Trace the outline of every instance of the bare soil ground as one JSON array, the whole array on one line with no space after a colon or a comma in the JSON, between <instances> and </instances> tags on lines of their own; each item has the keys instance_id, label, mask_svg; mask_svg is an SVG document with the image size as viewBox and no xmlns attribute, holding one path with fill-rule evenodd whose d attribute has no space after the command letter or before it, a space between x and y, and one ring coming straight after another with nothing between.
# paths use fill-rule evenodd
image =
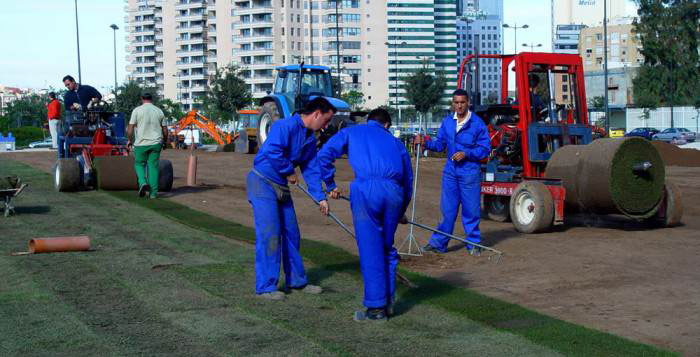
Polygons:
<instances>
[{"instance_id":1,"label":"bare soil ground","mask_svg":"<svg viewBox=\"0 0 700 357\"><path fill-rule=\"evenodd\" d=\"M566 225L546 234L524 235L515 231L511 224L481 220L483 242L507 253L500 264L494 264L485 258L476 258L466 255L459 242L452 244L450 254L403 258L402 265L438 278L569 321L695 356L700 350L700 271L698 267L700 251L700 168L669 166L666 174L677 183L683 195L685 213L680 228L654 229L618 216L601 216L579 215L568 216ZM253 156L233 153L198 153L197 187L192 188L184 186L188 152L168 150L162 156L173 161L176 176L173 191L162 196L197 209L249 226L253 225L252 211L245 194L245 178L252 164ZM320 215L314 204L300 192L293 192L302 233L305 237L334 244L356 253L355 242L330 220ZM443 159L427 159L421 166L416 215L416 221L430 225L436 224L439 218L440 177ZM11 158L48 171L53 164L55 152L6 153ZM330 206L344 223L352 223L348 202L334 200ZM338 164L338 185L347 189L353 172L342 159ZM408 233L408 226L401 226L396 236L396 246L401 245ZM425 244L430 234L420 230L415 230L420 244ZM458 222L455 231L458 235L463 232Z\"/></svg>"}]
</instances>

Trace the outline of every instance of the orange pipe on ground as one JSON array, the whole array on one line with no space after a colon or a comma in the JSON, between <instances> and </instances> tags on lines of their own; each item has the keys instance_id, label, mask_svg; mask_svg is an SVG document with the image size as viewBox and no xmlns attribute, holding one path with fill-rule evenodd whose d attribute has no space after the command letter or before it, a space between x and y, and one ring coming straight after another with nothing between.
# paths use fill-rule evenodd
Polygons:
<instances>
[{"instance_id":1,"label":"orange pipe on ground","mask_svg":"<svg viewBox=\"0 0 700 357\"><path fill-rule=\"evenodd\" d=\"M76 236L74 237L37 238L31 239L29 243L29 249L30 253L43 253L58 252L81 251L85 251L90 249L90 238L87 236Z\"/></svg>"}]
</instances>

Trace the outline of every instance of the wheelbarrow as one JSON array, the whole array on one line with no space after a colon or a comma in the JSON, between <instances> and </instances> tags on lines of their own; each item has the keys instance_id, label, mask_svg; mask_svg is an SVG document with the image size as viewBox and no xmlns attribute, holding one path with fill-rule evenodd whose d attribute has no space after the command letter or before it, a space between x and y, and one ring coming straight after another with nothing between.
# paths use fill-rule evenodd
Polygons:
<instances>
[{"instance_id":1,"label":"wheelbarrow","mask_svg":"<svg viewBox=\"0 0 700 357\"><path fill-rule=\"evenodd\" d=\"M0 200L3 204L4 217L8 217L11 213L15 213L14 206L12 206L12 199L20 195L24 189L29 185L25 183L20 183L20 179L12 179L12 180L8 177L7 179L10 183L12 188L0 188Z\"/></svg>"}]
</instances>

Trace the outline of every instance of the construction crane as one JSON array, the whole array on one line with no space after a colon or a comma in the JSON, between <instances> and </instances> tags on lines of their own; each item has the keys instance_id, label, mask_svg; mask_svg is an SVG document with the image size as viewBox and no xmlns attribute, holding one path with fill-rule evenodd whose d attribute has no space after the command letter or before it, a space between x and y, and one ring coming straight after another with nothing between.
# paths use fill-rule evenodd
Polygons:
<instances>
[{"instance_id":1,"label":"construction crane","mask_svg":"<svg viewBox=\"0 0 700 357\"><path fill-rule=\"evenodd\" d=\"M176 134L188 127L195 126L210 136L220 145L224 145L231 144L233 138L230 133L227 133L222 130L213 122L196 110L189 111L185 117L181 118L175 126L175 132Z\"/></svg>"}]
</instances>

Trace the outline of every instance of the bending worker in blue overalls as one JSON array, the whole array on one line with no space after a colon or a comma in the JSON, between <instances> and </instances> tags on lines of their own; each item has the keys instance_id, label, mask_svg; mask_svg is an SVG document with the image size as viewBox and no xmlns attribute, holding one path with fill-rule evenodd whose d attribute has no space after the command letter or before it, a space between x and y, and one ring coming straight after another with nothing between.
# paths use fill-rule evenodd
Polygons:
<instances>
[{"instance_id":1,"label":"bending worker in blue overalls","mask_svg":"<svg viewBox=\"0 0 700 357\"><path fill-rule=\"evenodd\" d=\"M323 147L318 155L323 180L332 198L339 198L342 192L336 185L334 179L335 169L333 163L339 157L346 153L356 178L350 185L350 201L364 284L364 306L368 309L355 312L354 320L385 320L394 297L396 270L399 258L396 250L393 246L394 236L398 223L405 223L404 214L411 198L412 190L412 176L410 156L401 142L390 134L391 118L387 111L382 109L375 109L368 114L368 124L345 128L333 136Z\"/></svg>"},{"instance_id":2,"label":"bending worker in blue overalls","mask_svg":"<svg viewBox=\"0 0 700 357\"><path fill-rule=\"evenodd\" d=\"M436 139L432 141L426 141L422 136L415 136L414 145L420 144L429 150L439 152L447 150L447 160L443 171L441 200L440 205L442 216L442 220L436 229L452 235L459 207L462 206L462 223L468 242L480 243L479 223L480 219L480 184L481 180L480 161L487 157L490 151L490 142L487 128L480 117L468 110L469 104L468 93L464 90L458 89L453 93L452 104L453 113L447 115L443 120ZM447 252L449 238L442 234L434 233L428 244L424 246L422 250L443 253ZM478 255L480 250L473 246L468 244L466 248L473 255Z\"/></svg>"},{"instance_id":3,"label":"bending worker in blue overalls","mask_svg":"<svg viewBox=\"0 0 700 357\"><path fill-rule=\"evenodd\" d=\"M284 300L284 293L277 288L281 261L284 270L286 287L316 294L321 293L322 289L318 286L308 284L299 250L300 244L300 234L296 216L288 185L298 184L295 167L299 166L312 196L319 202L322 214L328 214L328 206L321 184L319 168L316 160L317 144L314 132L326 127L337 110L326 99L319 97L309 102L300 113L275 122L271 127L267 138L255 158L253 168L247 178L247 197L253 208L256 237L255 251L256 295L271 300Z\"/></svg>"}]
</instances>

